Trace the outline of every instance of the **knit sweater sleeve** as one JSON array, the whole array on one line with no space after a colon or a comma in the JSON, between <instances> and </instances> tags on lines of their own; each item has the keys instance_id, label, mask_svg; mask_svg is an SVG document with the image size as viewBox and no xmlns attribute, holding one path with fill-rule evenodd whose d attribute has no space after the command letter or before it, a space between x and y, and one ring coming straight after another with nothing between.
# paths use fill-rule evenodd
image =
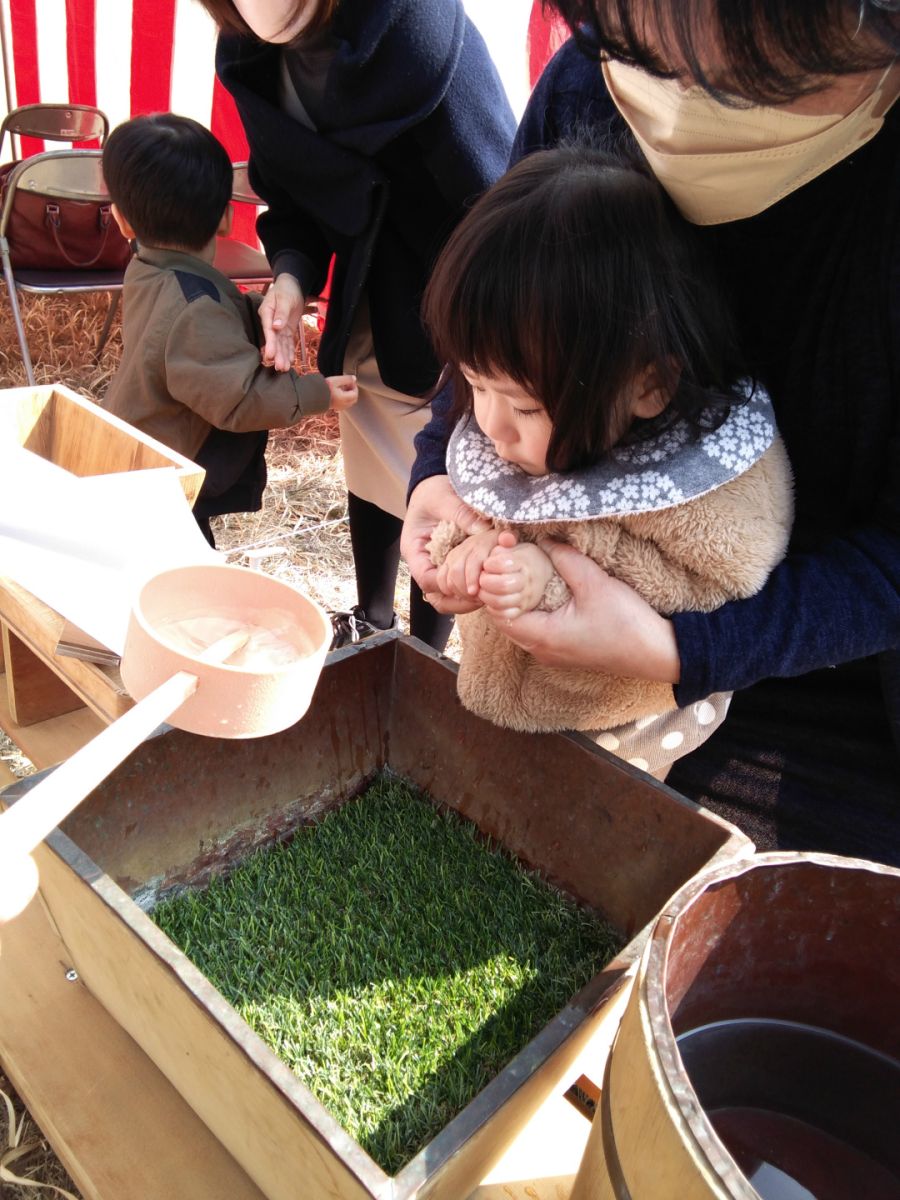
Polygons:
<instances>
[{"instance_id":1,"label":"knit sweater sleeve","mask_svg":"<svg viewBox=\"0 0 900 1200\"><path fill-rule=\"evenodd\" d=\"M900 645L900 537L886 530L870 527L835 542L817 554L793 555L776 568L765 587L752 599L730 603L711 613L683 613L672 616L682 667L675 699L683 707L713 692L743 688L769 676L791 676L868 656Z\"/></svg>"},{"instance_id":2,"label":"knit sweater sleeve","mask_svg":"<svg viewBox=\"0 0 900 1200\"><path fill-rule=\"evenodd\" d=\"M846 331L844 350L859 389L857 396L842 392L839 372L830 396L821 395L822 421L827 428L843 408L854 412L854 429L866 431L866 458L852 444L846 449L847 465L865 498L846 522L818 545L793 548L755 597L729 604L709 614L681 613L672 617L681 661L681 678L675 700L682 707L715 691L745 688L765 678L794 676L900 649L900 366L900 221L877 225L877 260L884 277L876 281L859 265L880 317L877 340L860 343L859 322L874 329L872 319L864 316ZM796 454L815 452L815 429L809 429ZM863 466L852 464L853 453L860 454ZM892 195L900 190L900 173ZM860 351L860 344L876 348Z\"/></svg>"}]
</instances>

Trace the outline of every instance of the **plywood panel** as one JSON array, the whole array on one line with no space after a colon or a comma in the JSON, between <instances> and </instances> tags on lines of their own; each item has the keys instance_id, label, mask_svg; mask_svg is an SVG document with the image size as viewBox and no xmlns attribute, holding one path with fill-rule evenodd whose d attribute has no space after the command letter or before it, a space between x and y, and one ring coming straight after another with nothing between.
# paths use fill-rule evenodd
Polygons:
<instances>
[{"instance_id":1,"label":"plywood panel","mask_svg":"<svg viewBox=\"0 0 900 1200\"><path fill-rule=\"evenodd\" d=\"M10 412L20 442L26 449L78 476L93 476L145 468L174 467L189 501L194 503L206 473L193 462L61 384L29 388L6 389L0 392L0 401Z\"/></svg>"},{"instance_id":2,"label":"plywood panel","mask_svg":"<svg viewBox=\"0 0 900 1200\"><path fill-rule=\"evenodd\" d=\"M90 993L83 982L65 980L71 957L38 897L19 918L0 929L0 1058L17 1091L87 1200L264 1200L261 1192L130 1037ZM35 855L43 880L59 869L47 847L40 847Z\"/></svg>"},{"instance_id":3,"label":"plywood panel","mask_svg":"<svg viewBox=\"0 0 900 1200\"><path fill-rule=\"evenodd\" d=\"M466 712L456 694L454 675L437 656L418 653L409 638L398 643L390 732L391 764L440 802L452 806L553 883L602 913L629 938L646 925L675 890L719 853L727 858L752 851L753 844L735 828L577 734L524 734L497 727Z\"/></svg>"},{"instance_id":4,"label":"plywood panel","mask_svg":"<svg viewBox=\"0 0 900 1200\"><path fill-rule=\"evenodd\" d=\"M503 1200L556 1200L561 1191L566 1197L578 1168L591 1125L562 1097L567 1089L582 1073L599 1082L631 989L633 974L633 970L618 976L612 990L604 995L602 1003L573 1027L572 1036L531 1075L524 1076L518 1089L415 1193L417 1200L454 1200L472 1193L472 1200L494 1200L498 1187ZM431 1145L433 1153L439 1150L439 1140ZM397 1181L406 1183L406 1172Z\"/></svg>"},{"instance_id":5,"label":"plywood panel","mask_svg":"<svg viewBox=\"0 0 900 1200\"><path fill-rule=\"evenodd\" d=\"M28 726L72 711L83 706L81 699L72 691L61 677L53 671L19 638L4 624L2 628L2 640L9 710L13 720L18 726Z\"/></svg>"},{"instance_id":6,"label":"plywood panel","mask_svg":"<svg viewBox=\"0 0 900 1200\"><path fill-rule=\"evenodd\" d=\"M320 1200L361 1200L390 1196L390 1181L334 1122L295 1077L247 1027L204 978L109 879L101 876L88 888L70 867L59 861L59 869L42 877L42 893L73 964L87 987L120 1026L132 1036L269 1200L297 1200L299 1180L306 1195ZM59 833L50 842L77 862L79 852ZM133 926L143 926L138 937Z\"/></svg>"},{"instance_id":7,"label":"plywood panel","mask_svg":"<svg viewBox=\"0 0 900 1200\"><path fill-rule=\"evenodd\" d=\"M0 727L39 771L53 766L67 758L90 740L105 727L105 723L87 708L83 707L62 716L28 726L18 726L12 718L4 688L0 686Z\"/></svg>"},{"instance_id":8,"label":"plywood panel","mask_svg":"<svg viewBox=\"0 0 900 1200\"><path fill-rule=\"evenodd\" d=\"M54 673L60 676L77 697L107 723L116 719L131 707L133 702L125 691L117 670L69 657L59 656L54 652L66 622L62 616L10 578L0 578L0 618Z\"/></svg>"}]
</instances>

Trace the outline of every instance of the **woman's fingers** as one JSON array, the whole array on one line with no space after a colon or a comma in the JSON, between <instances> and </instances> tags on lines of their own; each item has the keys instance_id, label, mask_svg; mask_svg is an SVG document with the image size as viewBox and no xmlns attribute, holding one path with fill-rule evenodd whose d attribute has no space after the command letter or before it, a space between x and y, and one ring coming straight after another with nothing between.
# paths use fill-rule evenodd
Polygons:
<instances>
[{"instance_id":1,"label":"woman's fingers","mask_svg":"<svg viewBox=\"0 0 900 1200\"><path fill-rule=\"evenodd\" d=\"M293 365L296 349L296 343L304 306L304 297L298 281L293 275L283 274L278 276L264 297L259 310L264 341L262 360L264 364L272 366L279 371L289 370Z\"/></svg>"}]
</instances>

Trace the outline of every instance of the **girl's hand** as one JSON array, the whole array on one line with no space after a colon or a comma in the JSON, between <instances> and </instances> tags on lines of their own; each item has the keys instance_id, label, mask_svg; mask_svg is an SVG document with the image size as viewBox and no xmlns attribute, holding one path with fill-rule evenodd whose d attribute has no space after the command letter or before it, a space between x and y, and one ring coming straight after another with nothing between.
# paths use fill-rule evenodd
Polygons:
<instances>
[{"instance_id":1,"label":"girl's hand","mask_svg":"<svg viewBox=\"0 0 900 1200\"><path fill-rule=\"evenodd\" d=\"M446 596L470 600L478 596L480 579L485 562L497 545L499 535L496 530L490 529L470 536L451 550L438 570L437 580L440 591Z\"/></svg>"},{"instance_id":2,"label":"girl's hand","mask_svg":"<svg viewBox=\"0 0 900 1200\"><path fill-rule=\"evenodd\" d=\"M265 295L260 305L259 312L264 339L264 344L261 357L264 365L273 367L278 371L286 371L292 368L295 358L299 327L305 305L305 299L297 279L291 274L280 274Z\"/></svg>"},{"instance_id":3,"label":"girl's hand","mask_svg":"<svg viewBox=\"0 0 900 1200\"><path fill-rule=\"evenodd\" d=\"M539 544L571 591L571 598L561 607L552 612L530 612L512 620L501 617L503 633L542 663L553 666L595 669L619 676L648 679L675 684L680 679L680 658L672 624L653 609L629 586L611 577L589 558L571 546L546 539Z\"/></svg>"},{"instance_id":4,"label":"girl's hand","mask_svg":"<svg viewBox=\"0 0 900 1200\"><path fill-rule=\"evenodd\" d=\"M338 411L344 410L354 405L358 399L358 391L356 375L341 375L326 378L331 398L330 409Z\"/></svg>"},{"instance_id":5,"label":"girl's hand","mask_svg":"<svg viewBox=\"0 0 900 1200\"><path fill-rule=\"evenodd\" d=\"M424 479L414 490L410 498L401 536L401 554L408 565L412 576L434 608L441 613L466 613L481 606L476 598L461 600L444 596L437 584L438 569L434 566L427 548L436 527L442 519L452 522L468 533L483 531L489 527L489 523L461 500L454 491L446 475L436 475Z\"/></svg>"},{"instance_id":6,"label":"girl's hand","mask_svg":"<svg viewBox=\"0 0 900 1200\"><path fill-rule=\"evenodd\" d=\"M485 561L480 579L478 597L487 610L495 616L513 619L536 608L540 602L548 583L554 572L552 561L542 549L531 543L506 545L509 535L502 534L498 545Z\"/></svg>"}]
</instances>

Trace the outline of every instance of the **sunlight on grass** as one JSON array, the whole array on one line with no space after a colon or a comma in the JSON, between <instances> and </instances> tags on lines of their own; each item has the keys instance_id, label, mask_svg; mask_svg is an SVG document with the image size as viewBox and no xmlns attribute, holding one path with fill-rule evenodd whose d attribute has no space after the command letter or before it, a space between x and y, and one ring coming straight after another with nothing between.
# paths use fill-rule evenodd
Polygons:
<instances>
[{"instance_id":1,"label":"sunlight on grass","mask_svg":"<svg viewBox=\"0 0 900 1200\"><path fill-rule=\"evenodd\" d=\"M154 919L343 1125L388 1172L394 1173L445 1126L613 954L622 942L608 927L480 839L475 828L452 813L440 813L405 783L385 775L361 797L297 833L291 842L260 852L203 891L184 893L157 908Z\"/></svg>"}]
</instances>

